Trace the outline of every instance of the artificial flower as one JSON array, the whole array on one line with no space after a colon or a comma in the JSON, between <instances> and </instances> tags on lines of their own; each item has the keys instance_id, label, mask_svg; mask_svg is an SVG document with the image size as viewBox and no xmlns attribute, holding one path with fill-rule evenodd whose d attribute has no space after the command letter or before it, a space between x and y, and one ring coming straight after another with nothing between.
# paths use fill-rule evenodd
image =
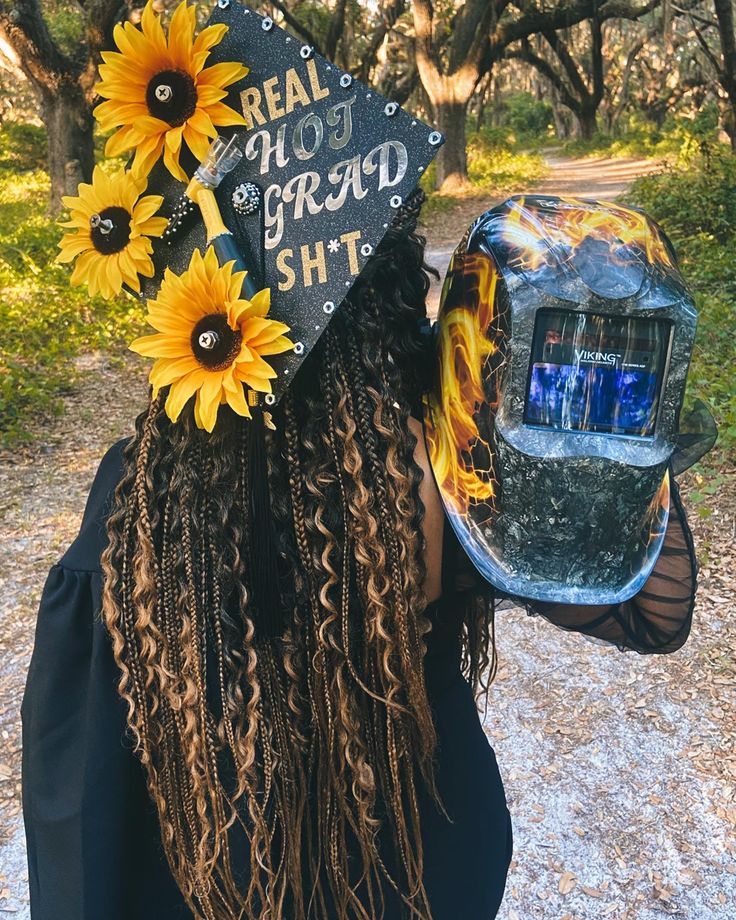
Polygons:
<instances>
[{"instance_id":1,"label":"artificial flower","mask_svg":"<svg viewBox=\"0 0 736 920\"><path fill-rule=\"evenodd\" d=\"M183 142L200 162L205 158L210 140L217 136L216 125L245 125L243 117L221 101L227 94L226 87L245 76L249 69L238 63L223 62L204 68L211 48L220 42L228 27L222 23L206 27L195 39L196 11L183 0L172 15L167 38L150 0L143 11L140 29L128 22L116 26L113 35L118 52L102 52L103 63L99 68L101 80L95 88L106 101L96 107L94 113L103 131L117 129L106 142L106 155L115 156L134 150L133 170L146 176L163 151L165 165L174 177L186 182L187 176L178 162Z\"/></svg>"},{"instance_id":2,"label":"artificial flower","mask_svg":"<svg viewBox=\"0 0 736 920\"><path fill-rule=\"evenodd\" d=\"M63 263L77 260L71 278L71 284L87 283L91 296L99 293L106 298L116 296L125 283L136 292L140 291L140 276L152 277L154 272L151 237L160 237L167 225L166 218L154 216L164 200L156 194L141 197L146 187L146 179L123 172L110 176L96 165L91 184L83 183L78 186L78 197L66 196L61 199L70 212L70 220L61 224L69 230L59 244L61 251L56 260Z\"/></svg>"},{"instance_id":3,"label":"artificial flower","mask_svg":"<svg viewBox=\"0 0 736 920\"><path fill-rule=\"evenodd\" d=\"M215 425L219 405L226 403L240 416L251 417L243 385L259 392L271 393L271 381L278 374L264 358L290 350L294 345L285 335L290 327L267 317L270 304L270 290L262 289L250 300L242 298L242 287L246 272L233 271L233 261L220 267L214 249L208 248L204 257L195 249L187 269L179 276L167 269L156 299L148 302L148 321L159 333L138 338L129 347L138 354L156 358L149 377L155 396L162 387L171 386L164 407L171 421L176 421L187 402L196 394L194 417L197 425L211 432Z\"/></svg>"}]
</instances>

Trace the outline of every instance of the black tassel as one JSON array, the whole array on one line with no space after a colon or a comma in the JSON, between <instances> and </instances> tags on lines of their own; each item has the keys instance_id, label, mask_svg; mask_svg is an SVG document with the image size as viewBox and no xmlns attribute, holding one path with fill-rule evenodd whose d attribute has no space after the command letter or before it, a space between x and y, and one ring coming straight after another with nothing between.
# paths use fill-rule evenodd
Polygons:
<instances>
[{"instance_id":1,"label":"black tassel","mask_svg":"<svg viewBox=\"0 0 736 920\"><path fill-rule=\"evenodd\" d=\"M284 629L283 601L280 590L279 559L276 529L271 510L263 413L259 407L252 407L252 417L249 434L249 461L250 494L249 499L250 521L250 577L251 601L256 624L256 636L280 636Z\"/></svg>"}]
</instances>

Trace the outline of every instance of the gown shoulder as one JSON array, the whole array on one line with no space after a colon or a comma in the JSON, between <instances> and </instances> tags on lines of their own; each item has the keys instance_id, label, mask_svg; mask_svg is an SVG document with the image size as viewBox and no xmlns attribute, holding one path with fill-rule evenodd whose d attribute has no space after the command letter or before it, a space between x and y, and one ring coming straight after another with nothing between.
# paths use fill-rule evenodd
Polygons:
<instances>
[{"instance_id":1,"label":"gown shoulder","mask_svg":"<svg viewBox=\"0 0 736 920\"><path fill-rule=\"evenodd\" d=\"M23 729L23 806L27 843L32 920L142 920L191 918L165 864L156 817L147 792L144 773L127 736L125 706L117 691L118 673L108 635L101 618L102 586L100 558L106 544L105 521L122 469L124 440L109 449L95 476L78 536L50 571L44 587L39 608L33 652L21 709Z\"/></svg>"},{"instance_id":2,"label":"gown shoulder","mask_svg":"<svg viewBox=\"0 0 736 920\"><path fill-rule=\"evenodd\" d=\"M106 520L111 509L115 489L123 475L124 459L124 449L130 439L122 439L111 446L104 455L96 472L88 497L79 533L57 564L66 569L81 572L100 572L100 559L106 545Z\"/></svg>"}]
</instances>

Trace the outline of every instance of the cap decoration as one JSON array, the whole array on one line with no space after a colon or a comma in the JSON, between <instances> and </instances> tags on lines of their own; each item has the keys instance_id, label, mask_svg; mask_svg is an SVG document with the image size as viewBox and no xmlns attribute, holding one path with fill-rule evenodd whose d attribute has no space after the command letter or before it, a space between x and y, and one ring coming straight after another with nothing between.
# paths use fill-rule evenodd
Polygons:
<instances>
[{"instance_id":1,"label":"cap decoration","mask_svg":"<svg viewBox=\"0 0 736 920\"><path fill-rule=\"evenodd\" d=\"M156 275L143 285L146 298L155 297L167 266L177 272L185 270L193 250L212 244L224 264L239 253L249 272L248 279L271 290L275 317L289 326L295 349L274 356L271 362L277 372L269 404L275 405L290 386L401 211L443 142L441 134L348 73L266 17L241 2L217 0L207 25L228 25L221 41L211 49L208 65L231 61L247 61L248 76L229 87L224 103L243 116L244 128L220 130L223 140L242 153L226 172L217 165L215 182L205 156L186 190L162 165L156 167L150 180L165 197L165 213L172 215L163 246L156 249ZM195 211L182 198L182 192L198 205Z\"/></svg>"},{"instance_id":2,"label":"cap decoration","mask_svg":"<svg viewBox=\"0 0 736 920\"><path fill-rule=\"evenodd\" d=\"M154 216L164 200L160 195L143 195L147 180L124 171L111 177L96 165L91 184L79 184L77 197L67 196L62 199L70 214L70 219L61 225L69 229L59 244L61 251L56 260L62 263L77 261L70 280L73 285L87 284L91 295L99 294L108 299L119 293L125 283L136 292L140 291L140 276L148 278L154 275L151 238L160 237L167 226L167 218Z\"/></svg>"},{"instance_id":3,"label":"cap decoration","mask_svg":"<svg viewBox=\"0 0 736 920\"><path fill-rule=\"evenodd\" d=\"M286 324L267 318L270 305L269 289L260 290L251 300L242 297L245 272L234 271L232 261L220 267L214 249L208 248L204 256L197 249L193 252L188 268L179 276L167 269L156 300L149 300L147 321L159 332L135 339L130 348L138 354L156 358L149 377L155 395L162 387L171 386L164 407L170 419L175 422L186 404L196 392L194 416L197 425L211 433L216 422L219 405L226 403L239 415L250 418L251 414L242 385L261 393L270 393L276 372L264 358L293 349L293 344L285 335L289 330Z\"/></svg>"},{"instance_id":4,"label":"cap decoration","mask_svg":"<svg viewBox=\"0 0 736 920\"><path fill-rule=\"evenodd\" d=\"M174 177L182 181L189 179L178 161L183 142L200 162L206 156L210 140L217 136L216 126L245 124L243 116L221 101L228 95L226 88L246 75L249 69L240 63L222 62L205 68L210 52L222 39L229 27L223 23L207 26L195 39L196 9L182 1L172 15L167 37L150 0L142 13L140 29L128 22L116 26L113 34L118 51L103 53L97 92L107 100L96 107L94 113L104 132L117 129L107 141L106 156L115 156L134 150L133 171L146 175L162 154L165 166Z\"/></svg>"}]
</instances>

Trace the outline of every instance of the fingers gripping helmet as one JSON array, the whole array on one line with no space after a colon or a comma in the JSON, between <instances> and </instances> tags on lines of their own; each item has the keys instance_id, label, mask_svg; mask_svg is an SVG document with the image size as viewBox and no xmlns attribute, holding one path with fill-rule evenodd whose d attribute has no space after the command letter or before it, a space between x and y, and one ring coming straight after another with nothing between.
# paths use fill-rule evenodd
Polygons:
<instances>
[{"instance_id":1,"label":"fingers gripping helmet","mask_svg":"<svg viewBox=\"0 0 736 920\"><path fill-rule=\"evenodd\" d=\"M438 359L435 386L425 400L425 427L434 474L454 530L481 574L504 593L536 599L573 603L618 603L637 592L653 567L663 541L669 510L669 461L676 444L678 423L697 319L693 301L679 273L673 249L663 232L640 211L608 203L546 197L514 197L478 218L456 250L445 281L438 320Z\"/></svg>"}]
</instances>

